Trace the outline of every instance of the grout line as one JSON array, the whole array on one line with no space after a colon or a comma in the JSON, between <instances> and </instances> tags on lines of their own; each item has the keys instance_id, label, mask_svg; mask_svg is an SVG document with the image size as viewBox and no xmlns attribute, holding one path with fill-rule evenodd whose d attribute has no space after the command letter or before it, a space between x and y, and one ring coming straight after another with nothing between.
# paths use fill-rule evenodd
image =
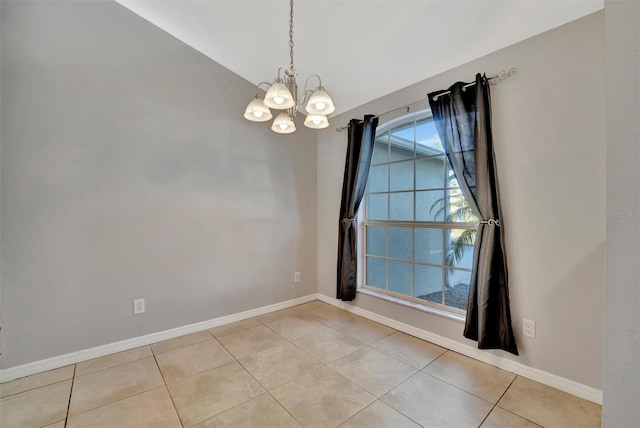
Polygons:
<instances>
[{"instance_id":1,"label":"grout line","mask_svg":"<svg viewBox=\"0 0 640 428\"><path fill-rule=\"evenodd\" d=\"M267 394L288 414L297 422L302 426L302 423L295 418L284 405L277 400L265 386L239 361L238 362L243 370L249 374L264 390L264 393L243 402L233 407L237 407L263 395ZM275 388L279 388L287 384L308 374L306 373L293 380ZM223 411L218 414L224 413Z\"/></svg>"},{"instance_id":2,"label":"grout line","mask_svg":"<svg viewBox=\"0 0 640 428\"><path fill-rule=\"evenodd\" d=\"M297 419L283 404L276 399L271 392L272 391L267 390L266 393L267 395L268 393L272 398L281 408L285 410L286 413L290 415L293 419L295 421L301 426L303 426L302 422Z\"/></svg>"},{"instance_id":3,"label":"grout line","mask_svg":"<svg viewBox=\"0 0 640 428\"><path fill-rule=\"evenodd\" d=\"M22 394L40 389L54 385L71 380L73 379L73 375L72 377L67 378L50 382L39 386L34 387L7 395L1 398L3 400L16 395ZM23 379L24 377L20 378L18 379ZM29 376L34 376L33 374ZM12 381L7 381L10 382L14 382ZM26 377L30 377L28 376L24 376Z\"/></svg>"},{"instance_id":4,"label":"grout line","mask_svg":"<svg viewBox=\"0 0 640 428\"><path fill-rule=\"evenodd\" d=\"M68 422L70 407L71 400L73 391L73 387L75 383L75 375L77 367L77 364L74 364L73 373L71 380L72 380L69 395L68 403L64 421L64 428L66 428Z\"/></svg>"},{"instance_id":5,"label":"grout line","mask_svg":"<svg viewBox=\"0 0 640 428\"><path fill-rule=\"evenodd\" d=\"M520 375L516 375L514 377L507 387L497 400L495 405L497 406L498 402L502 399L512 385L519 376Z\"/></svg>"},{"instance_id":6,"label":"grout line","mask_svg":"<svg viewBox=\"0 0 640 428\"><path fill-rule=\"evenodd\" d=\"M172 403L174 410L183 428L184 424L182 420L178 411L172 395L171 394L163 374L161 369L160 368L156 358L155 354L153 355L154 361L163 381L163 384Z\"/></svg>"},{"instance_id":7,"label":"grout line","mask_svg":"<svg viewBox=\"0 0 640 428\"><path fill-rule=\"evenodd\" d=\"M498 407L497 404L502 398L518 376L516 375L512 381L509 384L505 390L501 395L496 401L496 402L493 406L490 411L485 417L480 424L479 427L481 427L496 407Z\"/></svg>"},{"instance_id":8,"label":"grout line","mask_svg":"<svg viewBox=\"0 0 640 428\"><path fill-rule=\"evenodd\" d=\"M458 386L429 373L428 373L421 370L419 372L432 378L444 383L457 389L465 393L481 400L492 405L493 406L497 405L495 404L490 401L464 389L462 387Z\"/></svg>"},{"instance_id":9,"label":"grout line","mask_svg":"<svg viewBox=\"0 0 640 428\"><path fill-rule=\"evenodd\" d=\"M160 385L150 389L131 395L117 400L109 403L104 404L94 408L90 409L78 414L73 416L74 417L80 416L93 411L107 407L134 397L148 393L157 389L160 389L165 387L165 385Z\"/></svg>"},{"instance_id":10,"label":"grout line","mask_svg":"<svg viewBox=\"0 0 640 428\"><path fill-rule=\"evenodd\" d=\"M90 361L108 357L118 354L122 353L126 353L135 350L143 348L148 347L151 355L144 356L136 359L111 366L103 368L86 373L77 375L81 377L97 373L101 371L111 369L117 367L123 366L123 365L135 362L154 356L153 352L150 345L143 345L143 346L127 350L105 355L101 357L93 358L95 359L80 362L75 364L77 369L77 365ZM75 368L74 370L74 378L75 376Z\"/></svg>"},{"instance_id":11,"label":"grout line","mask_svg":"<svg viewBox=\"0 0 640 428\"><path fill-rule=\"evenodd\" d=\"M204 342L211 340L212 338L215 339L215 336L207 329L199 331L192 333L188 333L188 334L163 341L153 343L148 345L154 357L160 355L175 351L181 349ZM207 332L212 337L205 339L201 340L181 346L175 349L170 349L170 350L157 353L153 350L153 345L170 341L194 334L202 333L203 332Z\"/></svg>"},{"instance_id":12,"label":"grout line","mask_svg":"<svg viewBox=\"0 0 640 428\"><path fill-rule=\"evenodd\" d=\"M524 419L529 422L542 428L544 428L540 423L534 422L534 421L523 416L519 414L509 410L501 407L496 404L497 405L493 408L495 409L496 407L503 411L511 414L520 418Z\"/></svg>"}]
</instances>

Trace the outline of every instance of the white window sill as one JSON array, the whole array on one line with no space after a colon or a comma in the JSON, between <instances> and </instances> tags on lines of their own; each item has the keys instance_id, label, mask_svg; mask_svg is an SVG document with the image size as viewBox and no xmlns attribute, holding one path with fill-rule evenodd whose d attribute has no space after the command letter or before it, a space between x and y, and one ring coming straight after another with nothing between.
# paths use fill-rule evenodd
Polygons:
<instances>
[{"instance_id":1,"label":"white window sill","mask_svg":"<svg viewBox=\"0 0 640 428\"><path fill-rule=\"evenodd\" d=\"M440 316L445 318L464 323L465 321L465 316L463 315L436 308L434 307L413 302L381 293L368 289L358 287L357 292L404 306L424 312L431 314Z\"/></svg>"}]
</instances>

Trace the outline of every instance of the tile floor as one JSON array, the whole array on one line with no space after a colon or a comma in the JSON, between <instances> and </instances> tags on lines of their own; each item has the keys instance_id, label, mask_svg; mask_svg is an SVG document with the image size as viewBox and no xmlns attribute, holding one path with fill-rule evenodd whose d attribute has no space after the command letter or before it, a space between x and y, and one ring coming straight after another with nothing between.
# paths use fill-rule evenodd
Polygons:
<instances>
[{"instance_id":1,"label":"tile floor","mask_svg":"<svg viewBox=\"0 0 640 428\"><path fill-rule=\"evenodd\" d=\"M601 423L601 406L461 355L318 301L303 305L62 368L0 384L0 425L4 428L21 427L115 427L138 426L169 427L394 427L599 427Z\"/></svg>"}]
</instances>

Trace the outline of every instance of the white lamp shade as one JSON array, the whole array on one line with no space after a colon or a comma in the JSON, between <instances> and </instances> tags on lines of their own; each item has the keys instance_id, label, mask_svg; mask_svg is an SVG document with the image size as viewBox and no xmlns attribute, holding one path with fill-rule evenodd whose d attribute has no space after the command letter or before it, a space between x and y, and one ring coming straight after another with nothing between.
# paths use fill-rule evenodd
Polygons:
<instances>
[{"instance_id":1,"label":"white lamp shade","mask_svg":"<svg viewBox=\"0 0 640 428\"><path fill-rule=\"evenodd\" d=\"M331 98L327 92L320 86L310 97L305 108L307 113L315 115L327 115L335 111L335 106Z\"/></svg>"},{"instance_id":2,"label":"white lamp shade","mask_svg":"<svg viewBox=\"0 0 640 428\"><path fill-rule=\"evenodd\" d=\"M281 110L288 109L294 107L295 102L291 93L287 87L283 83L279 82L275 82L269 89L266 93L264 101L264 105L270 108Z\"/></svg>"},{"instance_id":3,"label":"white lamp shade","mask_svg":"<svg viewBox=\"0 0 640 428\"><path fill-rule=\"evenodd\" d=\"M278 115L271 126L271 130L277 133L286 134L295 132L296 128L294 123L292 119L288 113L283 112Z\"/></svg>"},{"instance_id":4,"label":"white lamp shade","mask_svg":"<svg viewBox=\"0 0 640 428\"><path fill-rule=\"evenodd\" d=\"M248 105L245 111L244 116L247 120L258 122L264 122L269 120L273 117L268 107L264 105L263 100L260 96L255 96L252 100Z\"/></svg>"},{"instance_id":5,"label":"white lamp shade","mask_svg":"<svg viewBox=\"0 0 640 428\"><path fill-rule=\"evenodd\" d=\"M329 127L329 121L325 115L309 114L304 121L304 125L310 128L315 129L321 129Z\"/></svg>"}]
</instances>

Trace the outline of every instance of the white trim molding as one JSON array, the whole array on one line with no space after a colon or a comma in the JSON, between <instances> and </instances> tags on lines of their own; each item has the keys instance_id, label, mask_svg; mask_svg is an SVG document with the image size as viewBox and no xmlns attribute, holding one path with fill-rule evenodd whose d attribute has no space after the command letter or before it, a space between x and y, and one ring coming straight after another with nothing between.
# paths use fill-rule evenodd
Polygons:
<instances>
[{"instance_id":1,"label":"white trim molding","mask_svg":"<svg viewBox=\"0 0 640 428\"><path fill-rule=\"evenodd\" d=\"M571 394L601 405L603 398L602 391L568 379L492 354L468 345L427 331L416 327L378 314L343 302L339 300L322 294L318 294L319 300L387 326L475 359L524 377Z\"/></svg>"},{"instance_id":2,"label":"white trim molding","mask_svg":"<svg viewBox=\"0 0 640 428\"><path fill-rule=\"evenodd\" d=\"M309 302L318 299L318 295L314 293L309 295L233 314L146 335L83 350L9 368L0 371L0 382L4 382L77 363L115 353L124 351L215 327L265 314Z\"/></svg>"}]
</instances>

